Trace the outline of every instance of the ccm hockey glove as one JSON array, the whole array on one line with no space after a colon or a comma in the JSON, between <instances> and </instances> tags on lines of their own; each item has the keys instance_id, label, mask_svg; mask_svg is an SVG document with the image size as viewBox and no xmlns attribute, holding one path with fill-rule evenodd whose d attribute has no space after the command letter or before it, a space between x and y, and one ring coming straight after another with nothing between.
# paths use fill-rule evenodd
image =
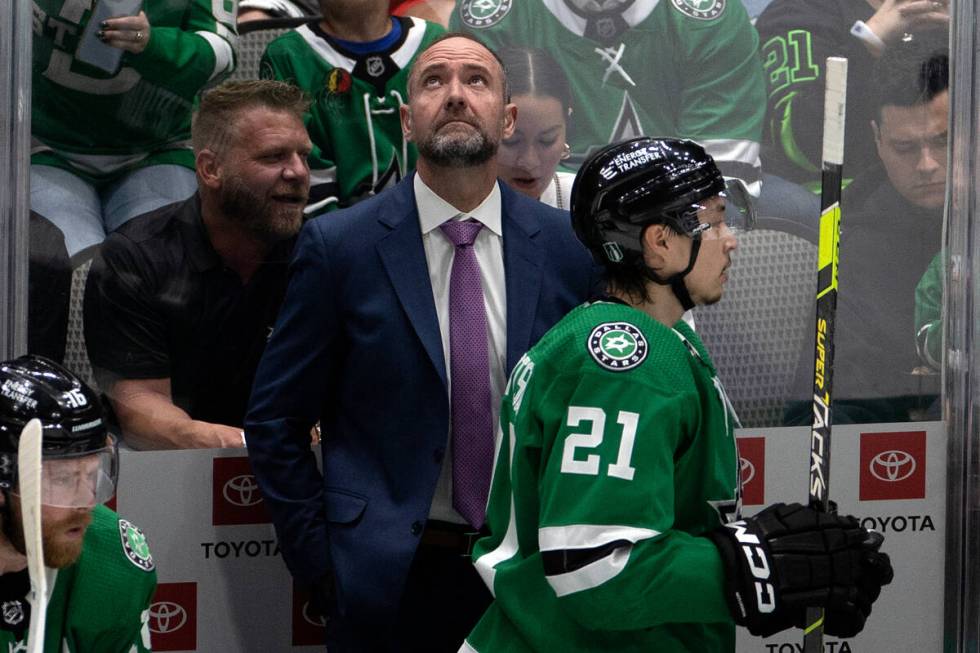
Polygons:
<instances>
[{"instance_id":1,"label":"ccm hockey glove","mask_svg":"<svg viewBox=\"0 0 980 653\"><path fill-rule=\"evenodd\" d=\"M893 572L888 555L879 551L883 538L880 534L862 528L854 517L818 512L802 505L777 503L755 515L723 526L708 535L719 549L726 572L726 595L736 623L747 627L753 635L767 636L791 627L804 627L806 607L823 607L825 611L825 633L839 637L852 637L861 631L882 586L892 582Z\"/></svg>"}]
</instances>

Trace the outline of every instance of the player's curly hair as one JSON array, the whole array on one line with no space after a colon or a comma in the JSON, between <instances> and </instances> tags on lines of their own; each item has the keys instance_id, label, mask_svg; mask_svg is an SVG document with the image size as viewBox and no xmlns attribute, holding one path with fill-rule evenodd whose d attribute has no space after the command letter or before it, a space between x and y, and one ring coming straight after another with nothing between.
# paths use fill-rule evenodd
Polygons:
<instances>
[{"instance_id":1,"label":"player's curly hair","mask_svg":"<svg viewBox=\"0 0 980 653\"><path fill-rule=\"evenodd\" d=\"M302 121L305 112L309 109L310 101L307 95L297 87L284 82L272 80L243 80L226 82L204 93L192 120L192 142L195 153L207 148L217 153L221 152L233 136L238 115L246 109L263 108L290 113Z\"/></svg>"}]
</instances>

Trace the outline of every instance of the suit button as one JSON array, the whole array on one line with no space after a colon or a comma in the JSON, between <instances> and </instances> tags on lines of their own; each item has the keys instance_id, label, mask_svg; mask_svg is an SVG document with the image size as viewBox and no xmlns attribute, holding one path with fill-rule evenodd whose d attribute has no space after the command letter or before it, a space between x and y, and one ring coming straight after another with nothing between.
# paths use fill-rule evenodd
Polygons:
<instances>
[{"instance_id":1,"label":"suit button","mask_svg":"<svg viewBox=\"0 0 980 653\"><path fill-rule=\"evenodd\" d=\"M439 449L434 450L433 455L434 462L437 464L441 464L443 460L445 454L445 450L441 448L437 448Z\"/></svg>"},{"instance_id":2,"label":"suit button","mask_svg":"<svg viewBox=\"0 0 980 653\"><path fill-rule=\"evenodd\" d=\"M416 536L420 535L424 528L424 524L420 521L417 521L412 524L411 529L411 533Z\"/></svg>"}]
</instances>

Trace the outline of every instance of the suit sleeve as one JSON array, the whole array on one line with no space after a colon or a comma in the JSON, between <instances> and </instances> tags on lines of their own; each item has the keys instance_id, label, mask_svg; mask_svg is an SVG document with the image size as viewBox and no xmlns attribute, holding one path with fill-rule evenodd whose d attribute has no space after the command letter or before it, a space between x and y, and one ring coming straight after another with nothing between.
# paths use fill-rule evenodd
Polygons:
<instances>
[{"instance_id":1,"label":"suit sleeve","mask_svg":"<svg viewBox=\"0 0 980 653\"><path fill-rule=\"evenodd\" d=\"M321 417L323 401L329 392L331 364L338 356L338 311L332 300L334 291L327 251L316 219L304 226L297 243L285 299L272 335L259 365L245 422L245 429L250 461L276 527L283 558L294 577L312 582L331 570L323 508L323 480L310 447L310 429Z\"/></svg>"}]
</instances>

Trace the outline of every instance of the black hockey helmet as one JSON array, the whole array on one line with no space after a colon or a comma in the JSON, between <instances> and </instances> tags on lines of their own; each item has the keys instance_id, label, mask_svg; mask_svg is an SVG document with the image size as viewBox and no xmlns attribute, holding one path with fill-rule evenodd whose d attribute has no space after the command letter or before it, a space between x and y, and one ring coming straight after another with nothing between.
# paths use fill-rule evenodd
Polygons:
<instances>
[{"instance_id":1,"label":"black hockey helmet","mask_svg":"<svg viewBox=\"0 0 980 653\"><path fill-rule=\"evenodd\" d=\"M698 213L703 201L714 196L734 194L726 192L726 182L709 154L697 143L685 139L640 137L607 146L592 155L581 167L573 185L571 201L572 225L578 237L592 253L596 260L604 265L625 265L639 267L653 282L672 286L686 310L693 306L681 280L693 268L699 248L701 234L710 226L699 222ZM651 224L666 224L678 233L690 237L694 242L688 268L668 279L660 278L643 263L642 233ZM747 222L751 220L751 209L747 207L734 213ZM738 191L737 202L744 202L746 194Z\"/></svg>"},{"instance_id":2,"label":"black hockey helmet","mask_svg":"<svg viewBox=\"0 0 980 653\"><path fill-rule=\"evenodd\" d=\"M16 486L17 453L21 431L31 419L38 418L42 425L42 455L44 462L100 455L99 468L88 470L99 489L92 488L97 501L108 500L114 489L117 473L115 444L106 427L101 403L97 394L74 374L56 363L40 356L28 355L0 364L0 488L10 490ZM47 487L47 482L57 480L42 474L46 496L57 499L56 488ZM54 499L49 505L66 505Z\"/></svg>"}]
</instances>

